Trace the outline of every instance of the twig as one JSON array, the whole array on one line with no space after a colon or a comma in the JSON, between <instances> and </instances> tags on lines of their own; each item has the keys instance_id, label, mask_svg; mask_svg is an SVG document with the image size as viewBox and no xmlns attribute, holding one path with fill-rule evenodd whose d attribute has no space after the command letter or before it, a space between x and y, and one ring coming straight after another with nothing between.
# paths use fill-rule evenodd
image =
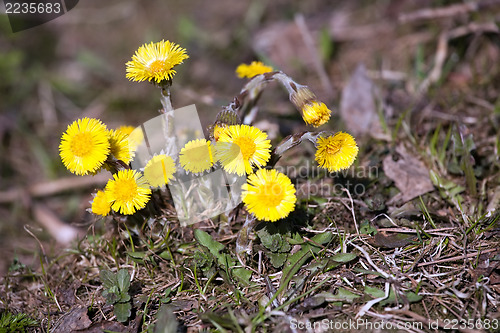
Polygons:
<instances>
[{"instance_id":1,"label":"twig","mask_svg":"<svg viewBox=\"0 0 500 333\"><path fill-rule=\"evenodd\" d=\"M422 93L426 91L432 83L438 82L442 74L442 69L447 56L448 46L448 41L468 34L475 33L475 34L488 32L489 33L499 33L500 31L498 27L493 23L478 24L472 21L470 24L456 28L452 30L440 33L437 49L435 56L434 66L428 76L421 84L419 88L419 92Z\"/></svg>"},{"instance_id":2,"label":"twig","mask_svg":"<svg viewBox=\"0 0 500 333\"><path fill-rule=\"evenodd\" d=\"M346 207L351 211L353 218L354 223L357 235L359 235L359 231L358 227L354 210L354 205L352 197L349 191L345 188L341 189L348 194L349 200L350 198L351 207Z\"/></svg>"},{"instance_id":3,"label":"twig","mask_svg":"<svg viewBox=\"0 0 500 333\"><path fill-rule=\"evenodd\" d=\"M45 206L40 204L35 204L33 208L33 213L35 220L45 227L50 234L55 238L57 242L64 244L68 244L78 236L78 229L75 228L65 223L58 218L57 215Z\"/></svg>"},{"instance_id":4,"label":"twig","mask_svg":"<svg viewBox=\"0 0 500 333\"><path fill-rule=\"evenodd\" d=\"M333 87L322 63L310 31L308 28L303 15L299 14L295 16L295 22L302 36L304 43L306 47L309 52L314 64L317 73L321 81L323 88L327 93L331 93L333 91Z\"/></svg>"},{"instance_id":5,"label":"twig","mask_svg":"<svg viewBox=\"0 0 500 333\"><path fill-rule=\"evenodd\" d=\"M423 20L437 19L442 18L451 17L471 12L475 12L481 10L491 7L500 5L500 0L485 0L487 1L472 2L468 2L460 4L451 5L446 7L434 8L426 8L418 10L413 12L401 14L399 17L399 22L406 23L414 21Z\"/></svg>"},{"instance_id":6,"label":"twig","mask_svg":"<svg viewBox=\"0 0 500 333\"><path fill-rule=\"evenodd\" d=\"M48 260L45 250L42 243L41 242L33 233L33 232L28 229L32 227L28 225L24 225L23 227L25 231L29 234L36 240L39 245L44 258L47 264L49 263Z\"/></svg>"},{"instance_id":7,"label":"twig","mask_svg":"<svg viewBox=\"0 0 500 333\"><path fill-rule=\"evenodd\" d=\"M391 283L387 282L385 284L385 295L382 297L377 298L370 301L365 304L359 311L356 315L355 318L359 318L363 316L372 306L388 298L389 296L390 288L390 284Z\"/></svg>"},{"instance_id":8,"label":"twig","mask_svg":"<svg viewBox=\"0 0 500 333\"><path fill-rule=\"evenodd\" d=\"M377 231L403 233L407 233L418 234L419 232L415 230L404 228L381 228ZM437 236L454 237L454 235L440 232L441 231L443 231L443 229L448 230L452 230L456 228L442 228L440 229L422 230L427 234L435 235Z\"/></svg>"},{"instance_id":9,"label":"twig","mask_svg":"<svg viewBox=\"0 0 500 333\"><path fill-rule=\"evenodd\" d=\"M434 67L432 69L430 73L426 78L421 84L419 88L420 93L427 91L427 90L431 84L437 82L441 76L444 63L446 59L448 47L448 37L447 33L441 33L439 37L436 54L435 55Z\"/></svg>"},{"instance_id":10,"label":"twig","mask_svg":"<svg viewBox=\"0 0 500 333\"><path fill-rule=\"evenodd\" d=\"M363 254L365 258L371 266L385 278L389 278L391 276L377 266L374 264L369 255L363 248L349 241L349 244L356 248L357 249Z\"/></svg>"},{"instance_id":11,"label":"twig","mask_svg":"<svg viewBox=\"0 0 500 333\"><path fill-rule=\"evenodd\" d=\"M30 186L26 188L22 187L17 187L0 193L0 203L6 203L21 200L26 195L33 197L43 197L52 195L78 188L105 184L109 180L110 176L106 174L101 174L94 176L72 177L61 178L57 180L38 183Z\"/></svg>"},{"instance_id":12,"label":"twig","mask_svg":"<svg viewBox=\"0 0 500 333\"><path fill-rule=\"evenodd\" d=\"M449 258L446 258L430 262L419 263L416 267L420 267L434 264L438 264L448 262L471 258L476 256L479 254L492 253L490 252L498 251L498 249L490 249L479 252L467 254L468 255L457 256Z\"/></svg>"}]
</instances>

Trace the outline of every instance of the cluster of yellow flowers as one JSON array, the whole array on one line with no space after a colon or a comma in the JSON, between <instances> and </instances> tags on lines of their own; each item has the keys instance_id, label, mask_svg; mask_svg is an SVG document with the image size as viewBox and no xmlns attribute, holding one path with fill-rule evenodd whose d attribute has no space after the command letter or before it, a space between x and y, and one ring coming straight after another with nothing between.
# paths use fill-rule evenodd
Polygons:
<instances>
[{"instance_id":1,"label":"cluster of yellow flowers","mask_svg":"<svg viewBox=\"0 0 500 333\"><path fill-rule=\"evenodd\" d=\"M233 125L224 124L216 125L213 129L213 141L198 139L187 142L176 157L178 166L171 156L163 154L153 156L140 171L130 169L129 164L134 157L134 149L139 145L139 139L132 139L133 127L125 127L110 131L99 119L84 118L73 122L62 136L60 147L60 155L63 163L68 170L78 175L95 174L104 168L113 173L113 178L109 180L103 191L99 190L94 197L92 204L92 213L105 216L112 210L121 214L129 215L145 207L151 196L152 189L162 187L175 178L175 174L179 167L187 172L199 175L212 169L219 162L224 171L242 176L247 175L247 183L242 186L242 200L248 212L253 214L257 219L267 221L276 221L289 215L295 208L296 198L294 185L286 175L266 166L271 157L271 143L266 133L254 126L241 124ZM168 40L141 46L133 57L126 65L127 78L136 81L149 81L157 85L170 84L175 72L174 67L188 58L186 50ZM316 160L321 167L333 172L350 167L356 157L358 148L353 137L346 133L339 132L333 135L318 136L316 144ZM307 89L300 89L292 97L294 104L300 108L306 123L318 126L328 121L331 112L324 104L316 101L314 95ZM237 70L238 76L250 78L273 71L271 67L263 65L260 61L247 65L240 65Z\"/></svg>"}]
</instances>

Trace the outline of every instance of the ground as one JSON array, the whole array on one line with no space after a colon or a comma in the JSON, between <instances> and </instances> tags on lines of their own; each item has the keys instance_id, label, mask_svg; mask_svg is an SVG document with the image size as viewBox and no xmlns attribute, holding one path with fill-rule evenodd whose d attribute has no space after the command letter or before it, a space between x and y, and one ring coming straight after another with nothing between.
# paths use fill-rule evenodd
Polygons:
<instances>
[{"instance_id":1,"label":"ground","mask_svg":"<svg viewBox=\"0 0 500 333\"><path fill-rule=\"evenodd\" d=\"M6 316L26 314L26 332L148 332L202 331L371 331L432 332L442 330L467 332L500 330L499 176L500 74L499 2L419 1L418 6L412 1L183 1L157 2L85 0L59 19L25 31L12 33L6 15L0 17L1 74L0 91L0 221L0 331L19 331ZM231 102L249 80L237 78L234 72L239 63L261 60L310 88L333 112L331 120L318 130L348 132L355 137L360 150L353 167L335 174L317 169L314 146L306 142L283 154L276 167L289 175L296 187L298 199L295 211L283 221L259 223L250 234L252 252L236 255L236 240L247 215L244 210L181 228L168 195L155 192L155 206L130 217L119 216L99 218L88 212L93 193L107 184L108 172L86 177L73 176L61 163L58 150L61 134L71 122L80 117L98 117L112 129L122 125L137 126L157 116L161 107L158 89L149 84L132 82L125 78L125 65L140 44L169 39L185 47L191 57L178 67L171 93L174 108L195 104L204 127L213 123L217 113ZM271 83L259 99L260 112L254 124L268 133L274 147L288 135L316 129L306 126L281 86Z\"/></svg>"}]
</instances>

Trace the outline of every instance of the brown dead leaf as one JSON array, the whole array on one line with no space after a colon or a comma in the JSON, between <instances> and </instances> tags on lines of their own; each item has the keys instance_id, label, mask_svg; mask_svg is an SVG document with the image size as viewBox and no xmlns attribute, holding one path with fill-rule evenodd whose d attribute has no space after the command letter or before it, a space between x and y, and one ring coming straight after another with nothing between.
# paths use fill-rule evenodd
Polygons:
<instances>
[{"instance_id":1,"label":"brown dead leaf","mask_svg":"<svg viewBox=\"0 0 500 333\"><path fill-rule=\"evenodd\" d=\"M50 333L66 333L70 332L79 331L88 328L92 323L87 314L87 308L83 306L77 306L70 311L63 315L56 323Z\"/></svg>"},{"instance_id":2,"label":"brown dead leaf","mask_svg":"<svg viewBox=\"0 0 500 333\"><path fill-rule=\"evenodd\" d=\"M387 135L383 131L376 108L376 88L373 82L368 78L364 64L359 64L343 90L340 106L340 113L345 122L348 129L353 135L358 136L365 134L378 138L386 139Z\"/></svg>"},{"instance_id":3,"label":"brown dead leaf","mask_svg":"<svg viewBox=\"0 0 500 333\"><path fill-rule=\"evenodd\" d=\"M389 203L399 201L406 202L416 197L433 190L434 188L429 176L429 172L424 163L420 161L417 157L406 151L405 147L401 145L396 148L396 152L400 155L400 159L394 162L392 156L387 156L383 161L383 171L390 179L394 181L396 186L401 192L389 200Z\"/></svg>"},{"instance_id":4,"label":"brown dead leaf","mask_svg":"<svg viewBox=\"0 0 500 333\"><path fill-rule=\"evenodd\" d=\"M410 244L414 243L418 241L418 237L411 235L400 233L392 233L390 234L383 231L376 233L373 238L368 241L372 244L377 247L386 248L394 248L403 247Z\"/></svg>"},{"instance_id":5,"label":"brown dead leaf","mask_svg":"<svg viewBox=\"0 0 500 333\"><path fill-rule=\"evenodd\" d=\"M94 324L87 329L75 331L74 333L102 333L111 331L112 332L130 333L134 333L138 332L139 324L140 326L141 317L137 317L134 321L132 321L128 327L118 322L106 321L104 320Z\"/></svg>"}]
</instances>

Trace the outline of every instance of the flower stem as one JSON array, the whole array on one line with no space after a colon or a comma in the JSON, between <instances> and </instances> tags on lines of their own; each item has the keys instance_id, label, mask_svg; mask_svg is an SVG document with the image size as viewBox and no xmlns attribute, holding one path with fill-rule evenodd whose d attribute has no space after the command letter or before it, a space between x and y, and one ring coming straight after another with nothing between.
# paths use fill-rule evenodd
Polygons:
<instances>
[{"instance_id":1,"label":"flower stem","mask_svg":"<svg viewBox=\"0 0 500 333\"><path fill-rule=\"evenodd\" d=\"M160 112L164 113L165 114L169 112L174 110L171 102L170 91L170 86L162 86L161 89L161 103L163 107L163 108Z\"/></svg>"},{"instance_id":2,"label":"flower stem","mask_svg":"<svg viewBox=\"0 0 500 333\"><path fill-rule=\"evenodd\" d=\"M257 220L256 220L255 216L249 214L246 218L245 222L238 233L238 236L236 242L236 254L240 254L244 253L251 254L252 250L252 239L250 238L250 234L253 230L256 225Z\"/></svg>"}]
</instances>

